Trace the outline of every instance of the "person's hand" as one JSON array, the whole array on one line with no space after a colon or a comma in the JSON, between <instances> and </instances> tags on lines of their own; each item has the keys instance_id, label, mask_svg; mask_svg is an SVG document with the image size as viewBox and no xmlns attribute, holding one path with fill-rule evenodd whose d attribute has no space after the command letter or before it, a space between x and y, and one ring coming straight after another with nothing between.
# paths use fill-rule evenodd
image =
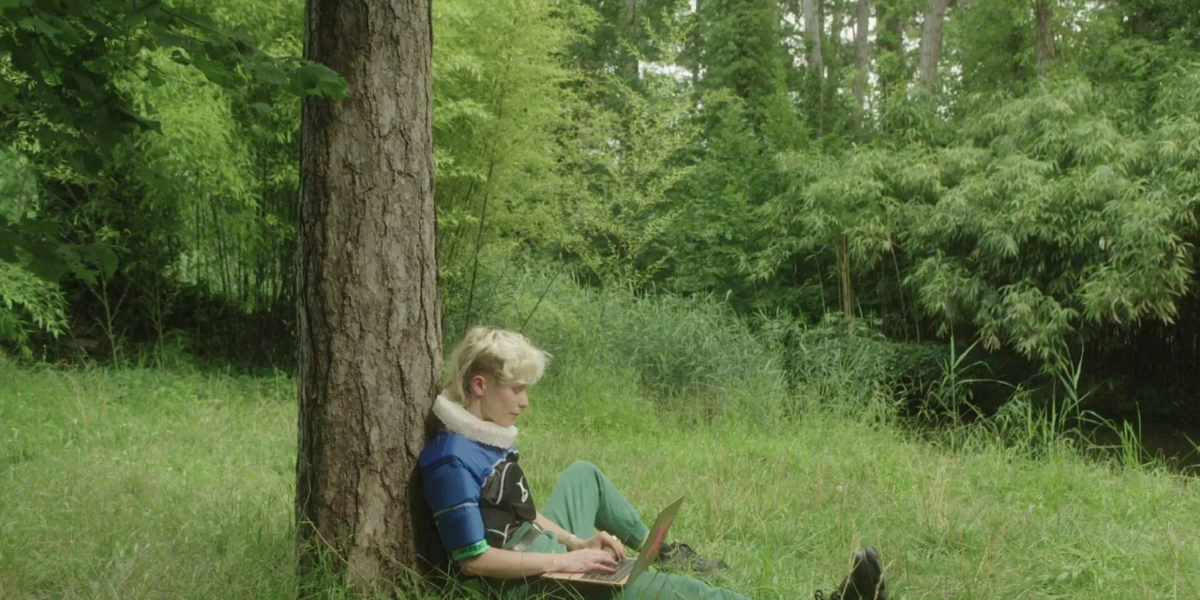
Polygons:
<instances>
[{"instance_id":1,"label":"person's hand","mask_svg":"<svg viewBox=\"0 0 1200 600\"><path fill-rule=\"evenodd\" d=\"M591 572L598 572L608 574L614 572L617 563L611 554L605 550L586 548L569 552L563 555L559 567L560 572L576 573Z\"/></svg>"},{"instance_id":2,"label":"person's hand","mask_svg":"<svg viewBox=\"0 0 1200 600\"><path fill-rule=\"evenodd\" d=\"M581 547L590 549L605 550L618 561L625 559L625 550L622 542L608 533L601 531L591 538L582 541Z\"/></svg>"}]
</instances>

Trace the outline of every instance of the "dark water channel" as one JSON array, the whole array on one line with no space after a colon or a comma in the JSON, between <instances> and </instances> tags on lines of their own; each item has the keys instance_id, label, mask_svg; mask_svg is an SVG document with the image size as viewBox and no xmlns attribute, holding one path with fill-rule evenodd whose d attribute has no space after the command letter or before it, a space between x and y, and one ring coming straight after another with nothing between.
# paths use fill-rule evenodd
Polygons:
<instances>
[{"instance_id":1,"label":"dark water channel","mask_svg":"<svg viewBox=\"0 0 1200 600\"><path fill-rule=\"evenodd\" d=\"M1197 448L1200 444L1200 424L1183 424L1159 421L1149 422L1123 421L1115 420L1115 428L1122 428L1124 423L1128 423L1136 434L1142 448L1142 461L1155 457L1161 459L1172 469L1192 475L1200 476L1200 452ZM1087 430L1083 434L1098 456L1118 454L1122 452L1122 437L1114 427L1098 427Z\"/></svg>"}]
</instances>

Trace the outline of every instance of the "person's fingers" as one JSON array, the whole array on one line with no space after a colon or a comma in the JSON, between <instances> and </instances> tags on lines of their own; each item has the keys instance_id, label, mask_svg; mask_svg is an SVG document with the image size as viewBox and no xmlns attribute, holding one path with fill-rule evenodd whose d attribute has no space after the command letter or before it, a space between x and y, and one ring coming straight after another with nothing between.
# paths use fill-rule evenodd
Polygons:
<instances>
[{"instance_id":1,"label":"person's fingers","mask_svg":"<svg viewBox=\"0 0 1200 600\"><path fill-rule=\"evenodd\" d=\"M594 569L609 573L615 571L616 563L607 552L604 552L602 557L598 557L594 562Z\"/></svg>"},{"instance_id":2,"label":"person's fingers","mask_svg":"<svg viewBox=\"0 0 1200 600\"><path fill-rule=\"evenodd\" d=\"M606 532L601 532L596 536L600 538L602 545L605 549L610 551L616 560L623 560L625 556L623 545L617 538Z\"/></svg>"},{"instance_id":3,"label":"person's fingers","mask_svg":"<svg viewBox=\"0 0 1200 600\"><path fill-rule=\"evenodd\" d=\"M593 571L609 573L613 571L613 567L605 563L609 556L607 552L593 549L577 550L575 566L569 570L573 572L586 572Z\"/></svg>"},{"instance_id":4,"label":"person's fingers","mask_svg":"<svg viewBox=\"0 0 1200 600\"><path fill-rule=\"evenodd\" d=\"M625 548L622 542L618 539L614 537L613 540L617 553L617 558L622 560L626 557L626 553Z\"/></svg>"},{"instance_id":5,"label":"person's fingers","mask_svg":"<svg viewBox=\"0 0 1200 600\"><path fill-rule=\"evenodd\" d=\"M614 540L609 544L609 549L616 560L622 560L625 558L624 553L624 549L618 541Z\"/></svg>"}]
</instances>

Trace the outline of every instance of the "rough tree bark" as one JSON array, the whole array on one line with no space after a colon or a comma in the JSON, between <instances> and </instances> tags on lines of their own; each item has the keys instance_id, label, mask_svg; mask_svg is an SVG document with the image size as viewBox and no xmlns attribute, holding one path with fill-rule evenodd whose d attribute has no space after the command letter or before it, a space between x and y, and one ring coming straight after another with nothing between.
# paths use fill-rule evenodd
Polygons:
<instances>
[{"instance_id":1,"label":"rough tree bark","mask_svg":"<svg viewBox=\"0 0 1200 600\"><path fill-rule=\"evenodd\" d=\"M347 80L347 97L339 102L308 98L303 104L300 227L297 266L299 409L296 507L299 570L306 575L317 563L318 552L334 552L334 567L358 590L378 589L409 568L418 568L435 534L421 495L416 468L441 370L441 356L431 120L431 0L307 0L305 57L333 68Z\"/></svg>"},{"instance_id":2,"label":"rough tree bark","mask_svg":"<svg viewBox=\"0 0 1200 600\"><path fill-rule=\"evenodd\" d=\"M1056 56L1055 37L1053 18L1053 8L1050 0L1038 0L1036 4L1035 13L1037 29L1036 38L1036 71L1039 78L1044 77L1049 68L1050 64Z\"/></svg>"},{"instance_id":3,"label":"rough tree bark","mask_svg":"<svg viewBox=\"0 0 1200 600\"><path fill-rule=\"evenodd\" d=\"M922 83L928 88L933 89L937 81L937 70L942 42L942 32L947 6L947 0L929 0L924 20L922 36L919 75Z\"/></svg>"}]
</instances>

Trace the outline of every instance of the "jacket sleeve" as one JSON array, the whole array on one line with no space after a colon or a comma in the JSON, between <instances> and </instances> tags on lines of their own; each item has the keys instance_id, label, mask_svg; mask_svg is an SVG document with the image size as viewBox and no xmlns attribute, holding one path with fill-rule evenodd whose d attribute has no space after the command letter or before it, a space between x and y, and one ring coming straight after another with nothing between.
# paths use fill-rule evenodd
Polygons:
<instances>
[{"instance_id":1,"label":"jacket sleeve","mask_svg":"<svg viewBox=\"0 0 1200 600\"><path fill-rule=\"evenodd\" d=\"M454 560L461 561L482 554L488 547L485 537L485 530L479 506L480 487L475 478L462 462L450 455L423 468L424 493L432 512L443 544Z\"/></svg>"}]
</instances>

